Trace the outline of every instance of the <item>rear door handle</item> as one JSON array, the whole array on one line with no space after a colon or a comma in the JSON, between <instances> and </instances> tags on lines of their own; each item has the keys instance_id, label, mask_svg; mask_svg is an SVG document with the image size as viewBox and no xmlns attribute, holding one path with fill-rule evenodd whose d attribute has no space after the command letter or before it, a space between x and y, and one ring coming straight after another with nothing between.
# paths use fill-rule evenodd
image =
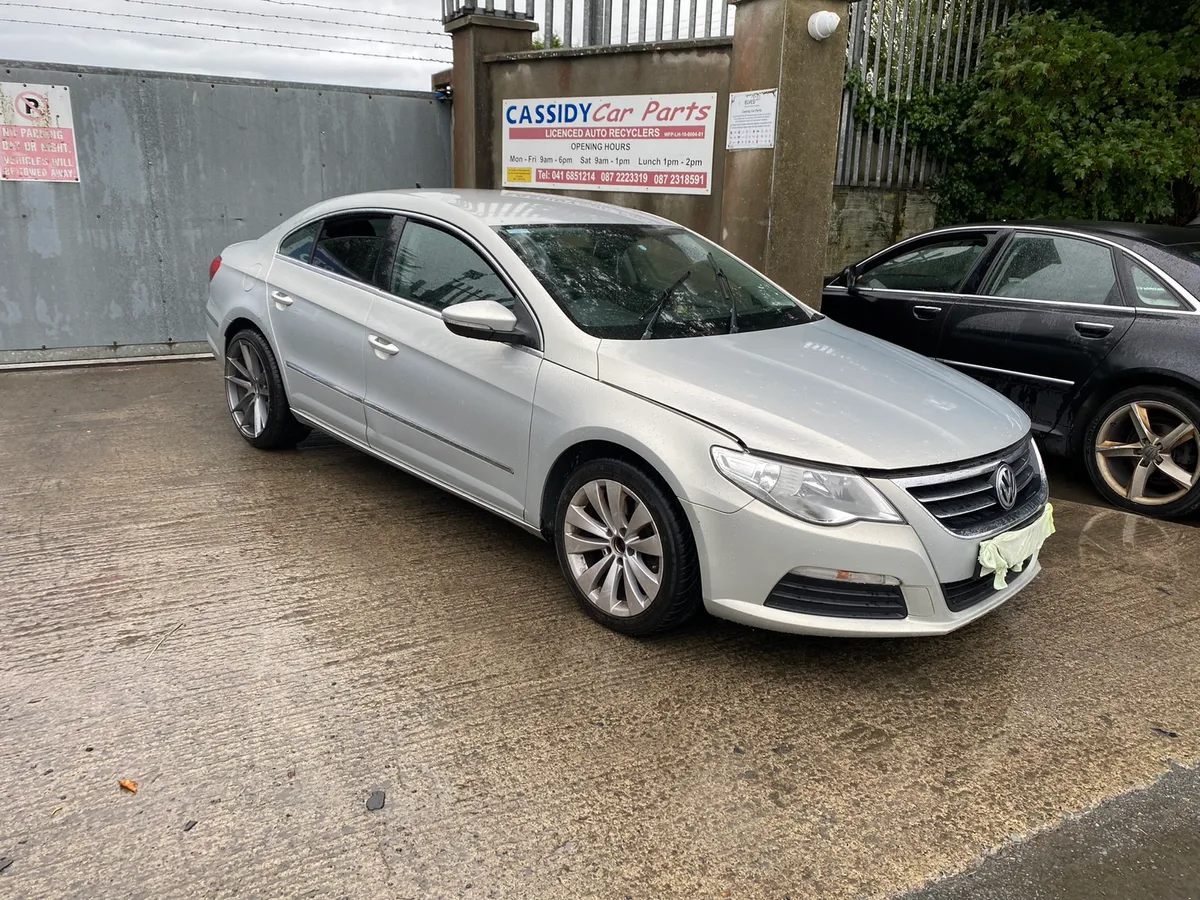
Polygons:
<instances>
[{"instance_id":1,"label":"rear door handle","mask_svg":"<svg viewBox=\"0 0 1200 900\"><path fill-rule=\"evenodd\" d=\"M927 321L931 320L942 312L942 308L934 306L913 306L913 316L920 320Z\"/></svg>"},{"instance_id":2,"label":"rear door handle","mask_svg":"<svg viewBox=\"0 0 1200 900\"><path fill-rule=\"evenodd\" d=\"M1114 327L1112 324L1105 323L1083 322L1076 322L1074 325L1075 330L1082 336L1086 338L1101 338L1106 336L1111 333Z\"/></svg>"},{"instance_id":3,"label":"rear door handle","mask_svg":"<svg viewBox=\"0 0 1200 900\"><path fill-rule=\"evenodd\" d=\"M368 343L377 351L381 353L393 356L399 353L400 349L396 344L390 342L385 339L373 334L368 335Z\"/></svg>"},{"instance_id":4,"label":"rear door handle","mask_svg":"<svg viewBox=\"0 0 1200 900\"><path fill-rule=\"evenodd\" d=\"M271 299L281 308L292 305L294 301L292 297L280 290L275 290L271 292Z\"/></svg>"}]
</instances>

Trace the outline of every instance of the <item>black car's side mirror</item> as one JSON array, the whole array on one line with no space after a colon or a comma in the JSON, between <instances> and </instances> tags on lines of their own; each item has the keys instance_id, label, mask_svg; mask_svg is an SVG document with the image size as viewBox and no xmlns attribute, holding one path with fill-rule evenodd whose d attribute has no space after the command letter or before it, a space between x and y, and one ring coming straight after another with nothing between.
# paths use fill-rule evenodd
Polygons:
<instances>
[{"instance_id":1,"label":"black car's side mirror","mask_svg":"<svg viewBox=\"0 0 1200 900\"><path fill-rule=\"evenodd\" d=\"M858 281L859 276L858 273L857 265L852 264L843 269L843 281L849 293L854 294L859 292Z\"/></svg>"}]
</instances>

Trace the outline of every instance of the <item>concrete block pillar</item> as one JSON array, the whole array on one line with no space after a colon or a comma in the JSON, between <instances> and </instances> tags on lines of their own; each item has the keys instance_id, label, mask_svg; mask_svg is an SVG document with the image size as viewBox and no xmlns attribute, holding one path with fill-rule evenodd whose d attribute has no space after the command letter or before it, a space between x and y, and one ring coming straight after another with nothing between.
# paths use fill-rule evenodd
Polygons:
<instances>
[{"instance_id":1,"label":"concrete block pillar","mask_svg":"<svg viewBox=\"0 0 1200 900\"><path fill-rule=\"evenodd\" d=\"M453 38L452 140L454 188L497 188L493 163L493 147L498 131L495 120L497 103L493 99L485 56L532 50L532 34L539 28L536 22L478 14L460 16L445 23L444 28Z\"/></svg>"},{"instance_id":2,"label":"concrete block pillar","mask_svg":"<svg viewBox=\"0 0 1200 900\"><path fill-rule=\"evenodd\" d=\"M837 139L846 55L849 5L845 0L730 0L737 5L729 89L733 92L778 88L778 122L774 149L731 151L725 157L721 242L732 252L762 266L765 272L807 304L819 308L836 160ZM820 42L808 34L809 17L820 11L836 12L842 19L836 32Z\"/></svg>"}]
</instances>

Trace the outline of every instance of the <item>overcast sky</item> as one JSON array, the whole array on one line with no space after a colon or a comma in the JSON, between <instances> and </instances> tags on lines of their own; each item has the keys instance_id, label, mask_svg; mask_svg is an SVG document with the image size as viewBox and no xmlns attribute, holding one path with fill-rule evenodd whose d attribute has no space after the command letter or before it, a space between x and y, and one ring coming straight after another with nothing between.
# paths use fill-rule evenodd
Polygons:
<instances>
[{"instance_id":1,"label":"overcast sky","mask_svg":"<svg viewBox=\"0 0 1200 900\"><path fill-rule=\"evenodd\" d=\"M0 2L0 59L170 71L423 90L430 90L430 75L450 66L450 38L441 29L441 0L160 0L20 0L16 2Z\"/></svg>"},{"instance_id":2,"label":"overcast sky","mask_svg":"<svg viewBox=\"0 0 1200 900\"><path fill-rule=\"evenodd\" d=\"M0 59L142 69L423 90L430 90L430 75L450 66L450 38L441 29L441 0L107 0L0 0ZM688 0L680 5L683 14L694 8L698 35L702 34L706 3L711 4L715 23L719 23L723 0ZM556 0L555 33L562 35L565 3L575 3L575 41L582 37L582 0ZM632 0L629 27L631 39L637 38L639 2ZM665 3L665 37L674 36L673 2ZM654 37L656 3L650 0L647 36ZM619 34L622 3L614 2L614 38ZM544 21L546 0L536 0L537 21ZM686 21L680 23L680 36L686 36ZM526 0L516 0L516 8L524 10Z\"/></svg>"}]
</instances>

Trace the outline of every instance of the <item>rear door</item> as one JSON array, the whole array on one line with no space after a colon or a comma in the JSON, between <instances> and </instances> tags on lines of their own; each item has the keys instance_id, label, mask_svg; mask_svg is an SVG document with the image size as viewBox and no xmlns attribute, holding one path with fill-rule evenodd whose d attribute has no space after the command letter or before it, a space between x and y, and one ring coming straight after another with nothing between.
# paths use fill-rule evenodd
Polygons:
<instances>
[{"instance_id":1,"label":"rear door","mask_svg":"<svg viewBox=\"0 0 1200 900\"><path fill-rule=\"evenodd\" d=\"M854 284L846 285L846 278L825 287L821 311L839 322L927 356L936 356L942 331L950 308L959 292L970 288L973 275L981 271L998 234L996 230L970 230L935 234L910 241L869 260L855 272Z\"/></svg>"},{"instance_id":2,"label":"rear door","mask_svg":"<svg viewBox=\"0 0 1200 900\"><path fill-rule=\"evenodd\" d=\"M268 277L268 301L269 315L291 405L296 410L357 441L366 442L364 333L374 294L367 286L373 284L377 262L385 245L392 215L376 211L338 215L304 226L283 240Z\"/></svg>"},{"instance_id":3,"label":"rear door","mask_svg":"<svg viewBox=\"0 0 1200 900\"><path fill-rule=\"evenodd\" d=\"M1078 234L1058 231L1022 230L1014 232L997 254L977 296L960 298L947 322L939 356L946 362L1003 392L1029 414L1038 432L1051 429L1066 406L1129 329L1136 313L1126 302L1111 245Z\"/></svg>"}]
</instances>

